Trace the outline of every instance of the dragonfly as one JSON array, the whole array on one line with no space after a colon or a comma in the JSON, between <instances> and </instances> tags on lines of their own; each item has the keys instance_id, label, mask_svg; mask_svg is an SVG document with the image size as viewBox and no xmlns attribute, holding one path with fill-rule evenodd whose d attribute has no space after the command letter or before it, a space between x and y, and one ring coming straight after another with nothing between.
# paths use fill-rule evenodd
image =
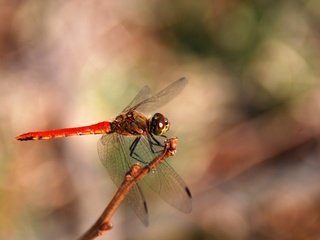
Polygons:
<instances>
[{"instance_id":1,"label":"dragonfly","mask_svg":"<svg viewBox=\"0 0 320 240\"><path fill-rule=\"evenodd\" d=\"M64 137L94 134L103 134L98 143L98 154L102 163L106 168L113 182L119 187L121 184L125 175L133 164L138 163L145 167L164 147L164 143L167 138L166 134L170 128L170 124L167 118L162 114L158 112L154 113L151 117L147 117L147 115L166 104L176 97L185 87L188 81L184 77L175 81L157 93L152 95L149 86L144 86L122 112L111 121L104 121L91 125L79 127L58 129L43 131L30 132L19 135L15 138L22 141L31 140L40 140ZM190 213L192 208L192 196L190 191L185 182L173 168L165 161L147 175L143 180L138 182L132 189L127 196L125 200L145 226L149 225L147 203L143 192L144 186L147 186L157 193L166 202L182 212L186 213Z\"/></svg>"}]
</instances>

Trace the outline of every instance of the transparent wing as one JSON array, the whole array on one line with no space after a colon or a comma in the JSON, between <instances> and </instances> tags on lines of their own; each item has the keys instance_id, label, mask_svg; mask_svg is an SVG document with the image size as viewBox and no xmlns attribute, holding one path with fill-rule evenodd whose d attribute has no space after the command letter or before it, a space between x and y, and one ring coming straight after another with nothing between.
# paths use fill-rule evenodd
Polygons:
<instances>
[{"instance_id":1,"label":"transparent wing","mask_svg":"<svg viewBox=\"0 0 320 240\"><path fill-rule=\"evenodd\" d=\"M183 180L167 162L164 162L151 172L142 180L142 184L145 184L154 191L159 194L162 199L174 207L183 212L187 213L191 212L192 206L191 193L187 186ZM151 152L148 140L143 136L140 141L135 150L135 151L144 161L149 162L154 158L157 154Z\"/></svg>"},{"instance_id":2,"label":"transparent wing","mask_svg":"<svg viewBox=\"0 0 320 240\"><path fill-rule=\"evenodd\" d=\"M151 96L150 92L150 88L145 86L137 95L132 101L124 110L125 111L130 110L128 109L136 110L147 113L153 111L169 102L173 99L183 90L187 83L187 79L183 77L183 78L179 79L172 83L162 90L156 94L152 96Z\"/></svg>"},{"instance_id":3,"label":"transparent wing","mask_svg":"<svg viewBox=\"0 0 320 240\"><path fill-rule=\"evenodd\" d=\"M113 182L118 186L120 186L123 180L126 173L127 173L134 162L129 155L129 148L134 138L130 137L125 137L126 139L122 136L114 133L114 134L103 135L98 144L98 151L99 157L101 161L106 168ZM138 183L132 189L127 196L125 200L132 208L140 220L147 226L148 224L148 213L146 201Z\"/></svg>"},{"instance_id":4,"label":"transparent wing","mask_svg":"<svg viewBox=\"0 0 320 240\"><path fill-rule=\"evenodd\" d=\"M122 112L126 112L127 111L131 108L133 107L131 106L135 106L137 105L143 101L151 97L151 91L149 87L148 86L144 86L138 93L130 103Z\"/></svg>"}]
</instances>

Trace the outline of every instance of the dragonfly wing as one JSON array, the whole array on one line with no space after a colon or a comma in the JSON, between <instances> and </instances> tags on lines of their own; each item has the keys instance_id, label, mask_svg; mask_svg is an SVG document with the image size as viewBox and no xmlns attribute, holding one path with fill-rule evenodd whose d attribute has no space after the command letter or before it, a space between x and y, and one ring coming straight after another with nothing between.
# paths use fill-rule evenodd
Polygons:
<instances>
[{"instance_id":1,"label":"dragonfly wing","mask_svg":"<svg viewBox=\"0 0 320 240\"><path fill-rule=\"evenodd\" d=\"M125 112L129 110L133 107L137 105L147 99L151 97L151 91L149 87L148 86L144 86L138 93L130 103L122 112Z\"/></svg>"},{"instance_id":2,"label":"dragonfly wing","mask_svg":"<svg viewBox=\"0 0 320 240\"><path fill-rule=\"evenodd\" d=\"M123 136L115 134L103 135L98 144L98 151L99 157L101 161L106 168L113 182L119 187L123 181L126 173L130 170L130 168L134 162L129 155L129 148L134 138L128 137L127 136L125 140ZM135 213L142 222L147 226L148 224L148 213L146 201L139 185L140 184L136 184L129 193L126 197L125 201L131 206Z\"/></svg>"},{"instance_id":3,"label":"dragonfly wing","mask_svg":"<svg viewBox=\"0 0 320 240\"><path fill-rule=\"evenodd\" d=\"M164 162L155 169L150 172L142 181L143 185L144 183L154 191L159 194L162 199L174 207L183 212L187 213L191 212L192 206L191 193L187 186L183 180L167 162ZM143 136L136 148L135 152L145 161L151 161L157 155L151 152L148 140Z\"/></svg>"},{"instance_id":4,"label":"dragonfly wing","mask_svg":"<svg viewBox=\"0 0 320 240\"><path fill-rule=\"evenodd\" d=\"M182 79L177 80L156 94L152 96L151 96L150 92L150 88L146 86L142 89L140 91L130 104L123 111L127 111L131 109L133 110L137 110L143 112L148 113L155 110L171 101L173 99L183 90L187 83L187 79L183 77Z\"/></svg>"},{"instance_id":5,"label":"dragonfly wing","mask_svg":"<svg viewBox=\"0 0 320 240\"><path fill-rule=\"evenodd\" d=\"M191 193L189 189L183 180L168 163L164 162L164 163L158 166L156 170L156 174L150 174L146 177L146 181L151 189L158 193L162 198L164 200L171 205L181 211L186 213L190 213L192 209L192 198Z\"/></svg>"}]
</instances>

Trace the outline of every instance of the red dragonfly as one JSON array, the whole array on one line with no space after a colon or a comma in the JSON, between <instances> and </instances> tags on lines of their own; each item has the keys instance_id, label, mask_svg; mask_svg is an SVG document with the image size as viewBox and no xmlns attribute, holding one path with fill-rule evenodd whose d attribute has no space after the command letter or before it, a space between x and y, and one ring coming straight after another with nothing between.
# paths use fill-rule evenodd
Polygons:
<instances>
[{"instance_id":1,"label":"red dragonfly","mask_svg":"<svg viewBox=\"0 0 320 240\"><path fill-rule=\"evenodd\" d=\"M167 118L160 113L155 113L151 118L147 118L145 114L158 108L169 102L181 92L187 83L187 79L181 78L154 95L151 95L149 86L144 86L127 107L112 121L105 121L95 124L87 126L71 128L58 129L46 131L30 132L17 136L16 139L21 141L30 140L38 140L72 136L76 135L103 134L98 143L98 151L99 157L103 164L107 169L110 176L114 183L118 186L122 183L123 178L133 164L138 162L140 165L144 166L153 159L158 152L162 151L166 137L164 134L169 130L170 124ZM132 188L125 201L131 206L136 214L145 225L148 226L148 209L142 189L142 185L146 185L159 194L161 198L174 207L183 212L187 213L191 212L192 205L191 200L191 192L183 180L166 161L160 165Z\"/></svg>"}]
</instances>

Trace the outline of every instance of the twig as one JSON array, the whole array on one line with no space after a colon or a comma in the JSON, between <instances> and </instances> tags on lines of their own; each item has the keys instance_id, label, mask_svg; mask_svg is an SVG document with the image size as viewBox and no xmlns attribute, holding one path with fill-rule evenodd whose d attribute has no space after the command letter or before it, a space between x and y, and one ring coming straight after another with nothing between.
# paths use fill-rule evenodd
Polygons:
<instances>
[{"instance_id":1,"label":"twig","mask_svg":"<svg viewBox=\"0 0 320 240\"><path fill-rule=\"evenodd\" d=\"M112 227L111 219L114 214L129 192L136 183L148 174L151 170L156 168L160 164L167 158L174 155L176 151L177 138L171 138L166 141L164 150L146 166L142 168L139 164L134 164L129 171L125 176L123 181L116 193L97 221L95 223L79 240L91 240L96 238L102 235L107 231L111 229Z\"/></svg>"}]
</instances>

